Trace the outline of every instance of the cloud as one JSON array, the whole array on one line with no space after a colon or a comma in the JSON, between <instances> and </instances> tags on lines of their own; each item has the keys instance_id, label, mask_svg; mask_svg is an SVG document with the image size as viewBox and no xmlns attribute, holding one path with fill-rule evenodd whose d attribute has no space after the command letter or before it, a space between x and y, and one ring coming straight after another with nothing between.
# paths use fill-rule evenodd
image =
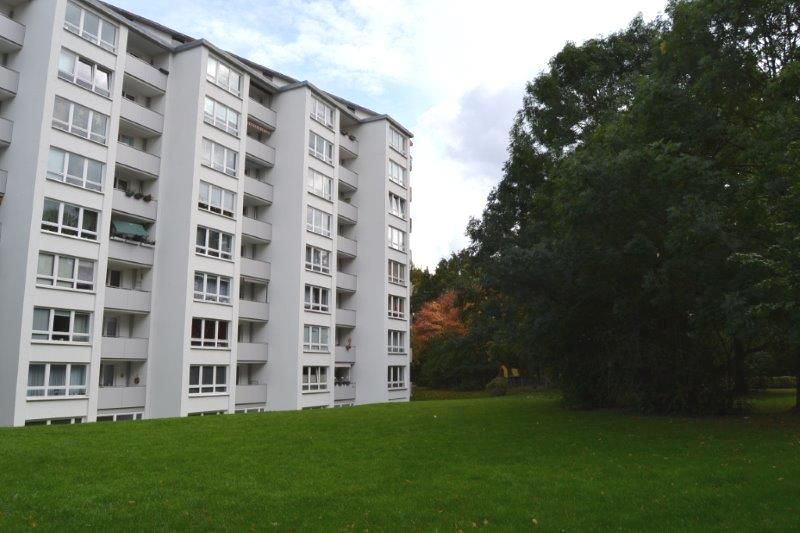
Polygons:
<instances>
[{"instance_id":1,"label":"cloud","mask_svg":"<svg viewBox=\"0 0 800 533\"><path fill-rule=\"evenodd\" d=\"M579 42L623 28L640 10L650 19L663 9L666 0L616 0L610 3L593 0L561 0L557 2L506 0L479 2L459 0L314 0L303 2L289 0L175 0L110 0L118 5L195 37L203 37L220 46L299 79L308 79L321 87L380 112L391 114L415 132L412 213L415 228L411 241L415 264L433 267L439 259L467 244L464 231L470 216L480 216L488 193L499 180L509 131L516 109L521 105L524 83L546 67L548 60L568 41Z\"/></svg>"}]
</instances>

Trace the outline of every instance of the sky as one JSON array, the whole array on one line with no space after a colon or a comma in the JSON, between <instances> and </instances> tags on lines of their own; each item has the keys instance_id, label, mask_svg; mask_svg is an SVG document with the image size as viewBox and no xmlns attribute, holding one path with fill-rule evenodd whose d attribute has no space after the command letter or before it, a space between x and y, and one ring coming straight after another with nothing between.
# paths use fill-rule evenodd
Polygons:
<instances>
[{"instance_id":1,"label":"sky","mask_svg":"<svg viewBox=\"0 0 800 533\"><path fill-rule=\"evenodd\" d=\"M411 175L413 232L410 240L415 265L433 268L439 260L469 244L464 232L470 217L480 217L490 190L500 181L511 124L521 104L526 81L532 80L568 41L578 43L622 29L639 13L649 21L663 11L665 0L494 0L488 1L460 0L314 0L110 0L112 3L188 35L206 40L299 80L308 80L321 88L373 110L391 115L414 133L413 146L414 167Z\"/></svg>"}]
</instances>

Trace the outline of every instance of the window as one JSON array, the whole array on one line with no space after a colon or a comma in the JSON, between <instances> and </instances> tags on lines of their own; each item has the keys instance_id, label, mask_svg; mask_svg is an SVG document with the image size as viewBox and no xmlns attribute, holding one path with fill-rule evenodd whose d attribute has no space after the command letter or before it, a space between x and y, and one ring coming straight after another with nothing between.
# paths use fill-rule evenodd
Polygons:
<instances>
[{"instance_id":1,"label":"window","mask_svg":"<svg viewBox=\"0 0 800 533\"><path fill-rule=\"evenodd\" d=\"M388 260L388 282L401 285L406 285L406 265L402 263L392 260Z\"/></svg>"},{"instance_id":2,"label":"window","mask_svg":"<svg viewBox=\"0 0 800 533\"><path fill-rule=\"evenodd\" d=\"M331 200L333 188L332 178L320 173L313 169L309 169L307 180L308 191L327 200Z\"/></svg>"},{"instance_id":3,"label":"window","mask_svg":"<svg viewBox=\"0 0 800 533\"><path fill-rule=\"evenodd\" d=\"M106 97L110 96L110 70L104 68L66 49L62 49L60 54L58 76L63 79L69 82L80 86Z\"/></svg>"},{"instance_id":4,"label":"window","mask_svg":"<svg viewBox=\"0 0 800 533\"><path fill-rule=\"evenodd\" d=\"M43 212L41 228L43 230L90 240L97 240L98 213L94 211L78 206L45 198Z\"/></svg>"},{"instance_id":5,"label":"window","mask_svg":"<svg viewBox=\"0 0 800 533\"><path fill-rule=\"evenodd\" d=\"M306 310L318 311L325 312L329 312L329 289L310 285L306 285L305 288L304 305Z\"/></svg>"},{"instance_id":6,"label":"window","mask_svg":"<svg viewBox=\"0 0 800 533\"><path fill-rule=\"evenodd\" d=\"M42 286L52 286L72 289L94 291L94 261L63 255L40 252L38 258L36 285Z\"/></svg>"},{"instance_id":7,"label":"window","mask_svg":"<svg viewBox=\"0 0 800 533\"><path fill-rule=\"evenodd\" d=\"M232 176L236 176L237 172L237 166L238 154L236 151L204 138L202 141L203 154L201 163L214 169Z\"/></svg>"},{"instance_id":8,"label":"window","mask_svg":"<svg viewBox=\"0 0 800 533\"><path fill-rule=\"evenodd\" d=\"M229 348L229 322L221 320L197 318L192 318L191 342L191 346L195 347L212 348Z\"/></svg>"},{"instance_id":9,"label":"window","mask_svg":"<svg viewBox=\"0 0 800 533\"><path fill-rule=\"evenodd\" d=\"M405 319L405 298L398 296L392 295L388 295L388 317L391 318L401 319Z\"/></svg>"},{"instance_id":10,"label":"window","mask_svg":"<svg viewBox=\"0 0 800 533\"><path fill-rule=\"evenodd\" d=\"M406 172L405 168L390 159L388 169L389 179L394 182L401 186L405 187L405 182Z\"/></svg>"},{"instance_id":11,"label":"window","mask_svg":"<svg viewBox=\"0 0 800 533\"><path fill-rule=\"evenodd\" d=\"M388 330L388 342L387 344L389 353L406 353L405 344L405 332L396 330Z\"/></svg>"},{"instance_id":12,"label":"window","mask_svg":"<svg viewBox=\"0 0 800 533\"><path fill-rule=\"evenodd\" d=\"M388 230L389 247L405 253L406 248L406 244L405 240L406 236L404 232L389 225Z\"/></svg>"},{"instance_id":13,"label":"window","mask_svg":"<svg viewBox=\"0 0 800 533\"><path fill-rule=\"evenodd\" d=\"M214 57L209 57L207 64L207 80L222 88L238 97L241 93L241 75L238 71L234 70Z\"/></svg>"},{"instance_id":14,"label":"window","mask_svg":"<svg viewBox=\"0 0 800 533\"><path fill-rule=\"evenodd\" d=\"M189 395L204 394L222 394L227 393L227 366L221 365L190 365L189 380Z\"/></svg>"},{"instance_id":15,"label":"window","mask_svg":"<svg viewBox=\"0 0 800 533\"><path fill-rule=\"evenodd\" d=\"M330 273L330 252L310 245L306 245L305 258L305 266L306 270L327 274Z\"/></svg>"},{"instance_id":16,"label":"window","mask_svg":"<svg viewBox=\"0 0 800 533\"><path fill-rule=\"evenodd\" d=\"M107 144L107 134L108 116L57 96L55 100L52 125L56 128L87 139L103 144Z\"/></svg>"},{"instance_id":17,"label":"window","mask_svg":"<svg viewBox=\"0 0 800 533\"><path fill-rule=\"evenodd\" d=\"M48 160L47 178L95 191L102 191L104 170L105 166L102 162L87 158L83 156L56 148L51 146L49 153Z\"/></svg>"},{"instance_id":18,"label":"window","mask_svg":"<svg viewBox=\"0 0 800 533\"><path fill-rule=\"evenodd\" d=\"M389 366L387 379L388 383L388 387L390 390L395 389L402 389L406 388L405 381L405 366Z\"/></svg>"},{"instance_id":19,"label":"window","mask_svg":"<svg viewBox=\"0 0 800 533\"><path fill-rule=\"evenodd\" d=\"M311 118L332 129L334 125L334 110L333 108L316 97L312 97L311 110L310 114Z\"/></svg>"},{"instance_id":20,"label":"window","mask_svg":"<svg viewBox=\"0 0 800 533\"><path fill-rule=\"evenodd\" d=\"M208 124L239 137L240 114L234 110L206 96L204 108L204 121Z\"/></svg>"},{"instance_id":21,"label":"window","mask_svg":"<svg viewBox=\"0 0 800 533\"><path fill-rule=\"evenodd\" d=\"M236 194L229 190L202 181L200 182L198 208L233 218L235 212Z\"/></svg>"},{"instance_id":22,"label":"window","mask_svg":"<svg viewBox=\"0 0 800 533\"><path fill-rule=\"evenodd\" d=\"M333 143L313 132L310 132L309 137L309 154L317 158L330 164L333 164Z\"/></svg>"},{"instance_id":23,"label":"window","mask_svg":"<svg viewBox=\"0 0 800 533\"><path fill-rule=\"evenodd\" d=\"M119 321L118 317L113 317L107 316L104 318L103 335L105 337L119 337Z\"/></svg>"},{"instance_id":24,"label":"window","mask_svg":"<svg viewBox=\"0 0 800 533\"><path fill-rule=\"evenodd\" d=\"M32 339L38 341L73 342L90 342L90 331L91 313L87 312L37 307L34 310L32 332Z\"/></svg>"},{"instance_id":25,"label":"window","mask_svg":"<svg viewBox=\"0 0 800 533\"><path fill-rule=\"evenodd\" d=\"M98 45L110 51L114 52L116 47L116 39L117 27L106 20L72 2L68 2L67 5L64 28L67 30L79 36L88 41Z\"/></svg>"},{"instance_id":26,"label":"window","mask_svg":"<svg viewBox=\"0 0 800 533\"><path fill-rule=\"evenodd\" d=\"M307 230L327 237L331 237L331 224L332 216L329 214L315 208L309 206L307 212Z\"/></svg>"},{"instance_id":27,"label":"window","mask_svg":"<svg viewBox=\"0 0 800 533\"><path fill-rule=\"evenodd\" d=\"M330 351L329 346L329 327L314 325L304 325L304 334L303 349L307 352L322 352L327 353Z\"/></svg>"},{"instance_id":28,"label":"window","mask_svg":"<svg viewBox=\"0 0 800 533\"><path fill-rule=\"evenodd\" d=\"M403 154L406 154L407 149L406 148L407 139L400 132L394 128L390 128L390 146L398 151Z\"/></svg>"},{"instance_id":29,"label":"window","mask_svg":"<svg viewBox=\"0 0 800 533\"><path fill-rule=\"evenodd\" d=\"M231 278L202 272L195 272L194 283L194 299L197 300L222 303L230 303L231 287Z\"/></svg>"},{"instance_id":30,"label":"window","mask_svg":"<svg viewBox=\"0 0 800 533\"><path fill-rule=\"evenodd\" d=\"M233 235L216 230L198 226L196 240L196 253L198 254L230 260L232 258L233 242Z\"/></svg>"},{"instance_id":31,"label":"window","mask_svg":"<svg viewBox=\"0 0 800 533\"><path fill-rule=\"evenodd\" d=\"M390 213L400 218L405 219L406 217L406 200L392 193L389 194Z\"/></svg>"},{"instance_id":32,"label":"window","mask_svg":"<svg viewBox=\"0 0 800 533\"><path fill-rule=\"evenodd\" d=\"M319 366L304 366L303 369L302 390L307 392L320 391L325 391L328 389L327 376L327 367Z\"/></svg>"},{"instance_id":33,"label":"window","mask_svg":"<svg viewBox=\"0 0 800 533\"><path fill-rule=\"evenodd\" d=\"M27 398L73 396L87 396L87 364L31 363L29 369L27 388Z\"/></svg>"},{"instance_id":34,"label":"window","mask_svg":"<svg viewBox=\"0 0 800 533\"><path fill-rule=\"evenodd\" d=\"M118 413L106 415L101 415L97 416L96 421L99 422L116 422L121 421L142 420L142 412L136 413Z\"/></svg>"}]
</instances>

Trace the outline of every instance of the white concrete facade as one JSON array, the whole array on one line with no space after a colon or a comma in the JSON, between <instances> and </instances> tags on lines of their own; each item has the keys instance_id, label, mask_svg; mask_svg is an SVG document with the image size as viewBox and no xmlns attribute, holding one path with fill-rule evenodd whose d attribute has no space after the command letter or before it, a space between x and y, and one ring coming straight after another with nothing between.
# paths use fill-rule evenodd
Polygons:
<instances>
[{"instance_id":1,"label":"white concrete facade","mask_svg":"<svg viewBox=\"0 0 800 533\"><path fill-rule=\"evenodd\" d=\"M410 132L390 118L197 40L94 0L0 0L0 347L0 425L90 422L270 410L288 410L408 400L410 396Z\"/></svg>"}]
</instances>

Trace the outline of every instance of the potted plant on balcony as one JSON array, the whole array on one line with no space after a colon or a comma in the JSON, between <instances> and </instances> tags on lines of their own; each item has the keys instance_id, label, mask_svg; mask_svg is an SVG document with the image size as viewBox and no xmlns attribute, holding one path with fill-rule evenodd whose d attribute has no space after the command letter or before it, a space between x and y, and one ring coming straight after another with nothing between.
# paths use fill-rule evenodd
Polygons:
<instances>
[{"instance_id":1,"label":"potted plant on balcony","mask_svg":"<svg viewBox=\"0 0 800 533\"><path fill-rule=\"evenodd\" d=\"M142 199L144 195L140 192L136 192L134 195L135 199L140 200L138 199Z\"/></svg>"},{"instance_id":2,"label":"potted plant on balcony","mask_svg":"<svg viewBox=\"0 0 800 533\"><path fill-rule=\"evenodd\" d=\"M130 189L126 189L125 192L126 197L130 197L134 196L134 191Z\"/></svg>"},{"instance_id":3,"label":"potted plant on balcony","mask_svg":"<svg viewBox=\"0 0 800 533\"><path fill-rule=\"evenodd\" d=\"M152 202L152 195L150 194L146 194L145 196L144 194L143 200L147 203L149 203L151 200Z\"/></svg>"}]
</instances>

